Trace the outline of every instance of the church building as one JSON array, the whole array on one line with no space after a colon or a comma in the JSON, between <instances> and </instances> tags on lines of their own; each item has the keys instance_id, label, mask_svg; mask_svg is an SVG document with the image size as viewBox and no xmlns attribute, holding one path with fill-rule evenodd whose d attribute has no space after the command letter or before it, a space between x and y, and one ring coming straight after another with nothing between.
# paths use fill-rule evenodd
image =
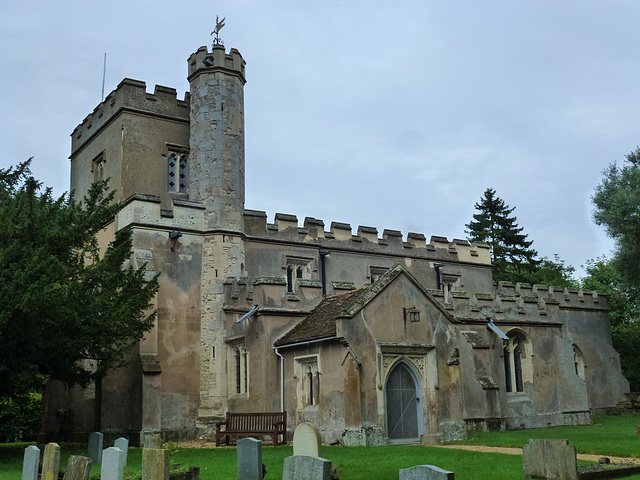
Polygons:
<instances>
[{"instance_id":1,"label":"church building","mask_svg":"<svg viewBox=\"0 0 640 480\"><path fill-rule=\"evenodd\" d=\"M395 443L434 443L462 438L472 429L510 429L589 423L591 414L614 406L629 388L612 345L606 297L595 292L527 284L493 283L489 246L456 239L361 226L304 217L245 209L244 59L237 50L217 45L200 48L188 58L189 92L180 100L175 89L159 86L149 93L144 82L126 78L72 131L71 190L81 199L94 181L108 178L124 208L101 235L106 244L120 228L132 227L134 251L131 262L159 275L156 325L132 351L130 367L111 372L104 381L101 420L103 433L137 440L142 433L161 433L166 440L213 439L216 424L229 412L286 412L290 432L302 421L317 425L325 442L359 446ZM95 387L66 389L55 381L45 385L44 434L53 437L65 421L71 439L84 440L93 428Z\"/></svg>"}]
</instances>

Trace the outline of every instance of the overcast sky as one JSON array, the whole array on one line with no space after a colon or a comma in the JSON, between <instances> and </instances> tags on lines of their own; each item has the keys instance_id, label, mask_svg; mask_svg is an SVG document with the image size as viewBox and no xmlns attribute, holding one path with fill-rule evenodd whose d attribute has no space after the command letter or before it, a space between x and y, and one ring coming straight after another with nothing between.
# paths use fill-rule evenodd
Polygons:
<instances>
[{"instance_id":1,"label":"overcast sky","mask_svg":"<svg viewBox=\"0 0 640 480\"><path fill-rule=\"evenodd\" d=\"M237 48L247 62L245 96L247 208L267 211L269 222L279 212L324 219L327 230L332 221L351 223L354 234L361 225L419 233L461 238L485 189L492 186L514 212L542 257L556 254L578 269L587 259L610 253L613 244L592 221L590 198L608 164L623 158L639 144L640 123L640 1L540 0L533 1L423 0L394 2L373 0L221 1L113 1L107 2L1 1L0 24L4 42L0 52L0 169L34 156L33 174L60 195L69 188L70 133L101 101L104 53L107 57L105 96L125 77L145 81L149 92L157 84L176 88L181 99L187 89L187 57L203 45L211 45L216 15L227 18L221 36L227 49Z\"/></svg>"}]
</instances>

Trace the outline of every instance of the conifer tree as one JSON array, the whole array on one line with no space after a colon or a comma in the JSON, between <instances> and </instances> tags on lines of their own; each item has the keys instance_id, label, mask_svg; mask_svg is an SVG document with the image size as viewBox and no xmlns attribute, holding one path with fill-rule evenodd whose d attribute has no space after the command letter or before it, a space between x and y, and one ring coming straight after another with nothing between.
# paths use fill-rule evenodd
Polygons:
<instances>
[{"instance_id":1,"label":"conifer tree","mask_svg":"<svg viewBox=\"0 0 640 480\"><path fill-rule=\"evenodd\" d=\"M155 315L151 304L158 287L157 278L147 279L144 266L136 268L126 265L132 254L131 230L121 229L106 249L100 250L96 236L121 208L108 192L106 182L95 183L83 201L79 202L67 194L57 198L30 174L28 161L15 167L0 170L0 304L0 399L30 392L48 378L60 380L69 385L95 383L98 390L106 371L126 365L128 353L136 342L154 325ZM86 361L92 361L94 368L85 369Z\"/></svg>"},{"instance_id":2,"label":"conifer tree","mask_svg":"<svg viewBox=\"0 0 640 480\"><path fill-rule=\"evenodd\" d=\"M469 241L486 243L490 246L492 262L494 267L494 280L523 281L526 273L536 270L541 261L537 259L537 251L531 247L534 241L527 239L528 235L522 233L524 229L518 226L516 217L511 215L516 207L509 207L502 199L497 196L494 189L488 188L479 202L474 205L478 213L473 215L473 220L465 225Z\"/></svg>"}]
</instances>

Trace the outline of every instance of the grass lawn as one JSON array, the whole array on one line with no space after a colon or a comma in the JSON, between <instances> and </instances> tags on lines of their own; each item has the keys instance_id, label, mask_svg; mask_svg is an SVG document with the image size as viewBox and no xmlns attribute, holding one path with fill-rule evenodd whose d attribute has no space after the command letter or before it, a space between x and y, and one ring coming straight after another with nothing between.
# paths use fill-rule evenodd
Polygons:
<instances>
[{"instance_id":1,"label":"grass lawn","mask_svg":"<svg viewBox=\"0 0 640 480\"><path fill-rule=\"evenodd\" d=\"M500 432L469 432L466 440L451 443L474 445L485 445L507 447L521 447L531 439L539 438L556 439L569 439L571 444L575 446L578 453L628 457L640 457L640 434L636 434L635 425L640 425L640 416L593 416L593 425L550 427L546 428Z\"/></svg>"},{"instance_id":2,"label":"grass lawn","mask_svg":"<svg viewBox=\"0 0 640 480\"><path fill-rule=\"evenodd\" d=\"M432 464L455 472L457 480L473 480L489 478L493 480L522 479L522 460L520 456L491 453L484 453L416 446L348 447L323 446L322 455L337 465L340 480L363 479L380 480L397 479L399 469L422 464ZM571 427L557 427L509 432L499 432L473 433L473 438L459 443L501 446L521 446L533 438L567 438L575 445L580 453L592 453L614 456L640 456L640 435L635 433L635 424L640 424L640 417L595 417L593 426ZM185 466L197 465L201 468L201 480L236 480L236 448L209 449L191 448L177 448L172 455L172 463L179 463ZM28 444L0 444L0 480L20 479L24 449ZM266 446L262 448L263 462L267 468L266 480L281 479L284 459L292 454L292 446ZM141 471L141 449L133 448L129 450L128 465L125 471L125 479ZM87 454L84 448L62 446L61 466L65 466L69 456ZM92 474L99 473L99 466L93 466ZM628 479L640 480L638 475Z\"/></svg>"}]
</instances>

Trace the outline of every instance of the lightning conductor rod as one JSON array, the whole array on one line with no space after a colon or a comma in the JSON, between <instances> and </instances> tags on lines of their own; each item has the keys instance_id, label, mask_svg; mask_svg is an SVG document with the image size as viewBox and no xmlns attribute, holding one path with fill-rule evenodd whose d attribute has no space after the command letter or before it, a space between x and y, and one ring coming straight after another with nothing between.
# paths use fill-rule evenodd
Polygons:
<instances>
[{"instance_id":1,"label":"lightning conductor rod","mask_svg":"<svg viewBox=\"0 0 640 480\"><path fill-rule=\"evenodd\" d=\"M105 51L104 55L103 70L102 89L102 95L101 102L105 101L104 100L105 76L106 78L106 64L107 54Z\"/></svg>"}]
</instances>

